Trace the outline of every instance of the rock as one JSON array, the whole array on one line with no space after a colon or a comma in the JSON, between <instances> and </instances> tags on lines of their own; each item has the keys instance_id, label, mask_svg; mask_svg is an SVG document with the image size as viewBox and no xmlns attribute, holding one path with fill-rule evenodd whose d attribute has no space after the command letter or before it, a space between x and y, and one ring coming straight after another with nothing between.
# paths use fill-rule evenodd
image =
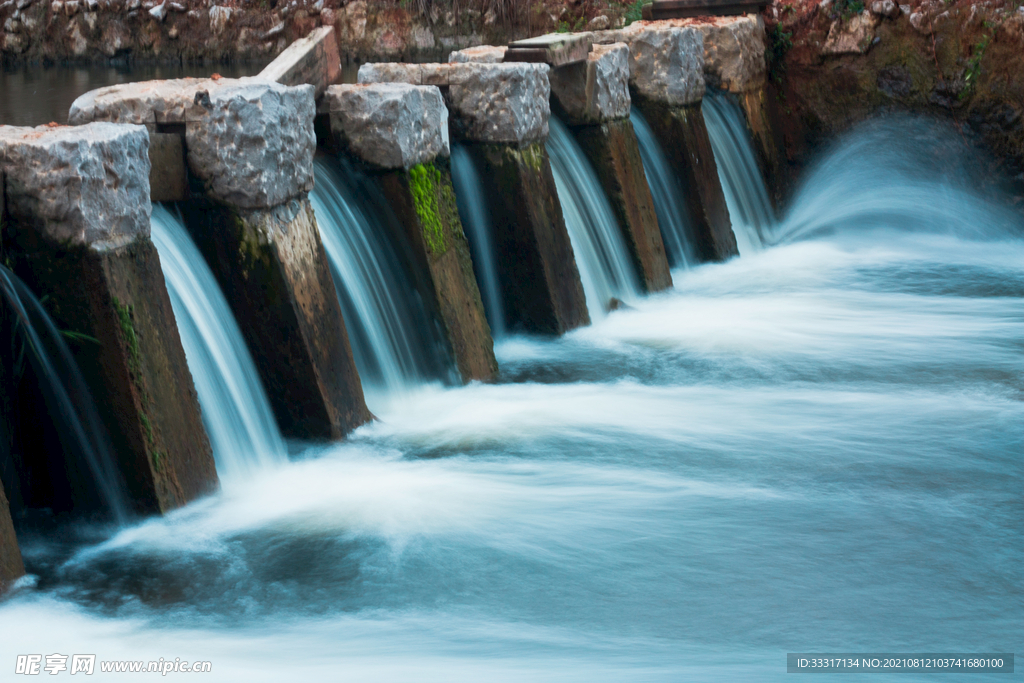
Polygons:
<instances>
[{"instance_id":1,"label":"rock","mask_svg":"<svg viewBox=\"0 0 1024 683\"><path fill-rule=\"evenodd\" d=\"M620 31L630 49L630 85L640 95L651 100L672 106L682 106L700 101L703 97L705 88L703 34L699 29L688 28L664 28Z\"/></svg>"},{"instance_id":2,"label":"rock","mask_svg":"<svg viewBox=\"0 0 1024 683\"><path fill-rule=\"evenodd\" d=\"M209 25L211 33L218 35L222 34L232 14L232 9L228 7L215 5L209 8Z\"/></svg>"},{"instance_id":3,"label":"rock","mask_svg":"<svg viewBox=\"0 0 1024 683\"><path fill-rule=\"evenodd\" d=\"M363 64L358 71L358 83L388 82L448 86L447 100L449 104L453 130L466 139L478 141L524 144L546 139L548 118L550 114L548 66L543 64L511 63L494 64L466 62L443 64Z\"/></svg>"},{"instance_id":4,"label":"rock","mask_svg":"<svg viewBox=\"0 0 1024 683\"><path fill-rule=\"evenodd\" d=\"M760 16L744 16L736 18L716 18L698 25L703 34L704 46L704 72L709 85L738 93L758 88L763 84L766 75L764 26Z\"/></svg>"},{"instance_id":5,"label":"rock","mask_svg":"<svg viewBox=\"0 0 1024 683\"><path fill-rule=\"evenodd\" d=\"M484 15L484 22L485 26L493 26L497 20L497 16L493 9L488 9Z\"/></svg>"},{"instance_id":6,"label":"rock","mask_svg":"<svg viewBox=\"0 0 1024 683\"><path fill-rule=\"evenodd\" d=\"M912 26L917 32L923 35L928 35L931 31L931 25L924 14L919 12L911 12L909 19Z\"/></svg>"},{"instance_id":7,"label":"rock","mask_svg":"<svg viewBox=\"0 0 1024 683\"><path fill-rule=\"evenodd\" d=\"M64 4L65 13L69 16L72 16L78 12L80 4L78 0L67 0Z\"/></svg>"},{"instance_id":8,"label":"rock","mask_svg":"<svg viewBox=\"0 0 1024 683\"><path fill-rule=\"evenodd\" d=\"M434 48L436 44L434 35L429 27L414 26L411 31L411 39L413 47L422 50Z\"/></svg>"},{"instance_id":9,"label":"rock","mask_svg":"<svg viewBox=\"0 0 1024 683\"><path fill-rule=\"evenodd\" d=\"M900 6L892 0L875 0L871 5L870 10L874 15L890 18L894 18L898 17L900 13Z\"/></svg>"},{"instance_id":10,"label":"rock","mask_svg":"<svg viewBox=\"0 0 1024 683\"><path fill-rule=\"evenodd\" d=\"M871 46L874 36L871 17L866 13L862 13L845 22L837 20L832 23L828 36L820 52L824 55L865 54Z\"/></svg>"},{"instance_id":11,"label":"rock","mask_svg":"<svg viewBox=\"0 0 1024 683\"><path fill-rule=\"evenodd\" d=\"M319 15L323 11L324 7L324 0L317 0L309 9L310 14Z\"/></svg>"},{"instance_id":12,"label":"rock","mask_svg":"<svg viewBox=\"0 0 1024 683\"><path fill-rule=\"evenodd\" d=\"M82 19L88 27L89 31L91 32L95 31L97 26L98 16L96 12L83 12L81 16Z\"/></svg>"},{"instance_id":13,"label":"rock","mask_svg":"<svg viewBox=\"0 0 1024 683\"><path fill-rule=\"evenodd\" d=\"M173 40L177 39L179 34L177 26L172 26L170 30L169 30L167 34L170 39Z\"/></svg>"},{"instance_id":14,"label":"rock","mask_svg":"<svg viewBox=\"0 0 1024 683\"><path fill-rule=\"evenodd\" d=\"M334 27L337 21L337 15L334 9L327 8L322 10L320 14L321 25Z\"/></svg>"},{"instance_id":15,"label":"rock","mask_svg":"<svg viewBox=\"0 0 1024 683\"><path fill-rule=\"evenodd\" d=\"M315 113L314 87L307 85L292 87L246 79L240 80L220 79L218 87L209 91L210 107L192 107L186 126L186 142L189 166L194 174L206 184L208 192L215 199L243 209L271 208L309 191L313 186L313 156L316 146L313 124Z\"/></svg>"},{"instance_id":16,"label":"rock","mask_svg":"<svg viewBox=\"0 0 1024 683\"><path fill-rule=\"evenodd\" d=\"M358 158L376 167L386 169L407 169L432 160L439 156L449 156L448 113L438 88L431 86L417 86L401 83L378 83L369 85L334 85L327 89L326 102L330 113L331 129L339 145Z\"/></svg>"},{"instance_id":17,"label":"rock","mask_svg":"<svg viewBox=\"0 0 1024 683\"><path fill-rule=\"evenodd\" d=\"M575 125L601 122L629 117L630 110L628 48L623 42L610 45L594 45L585 63L563 66L552 70L549 77L552 95L568 117L568 122Z\"/></svg>"},{"instance_id":18,"label":"rock","mask_svg":"<svg viewBox=\"0 0 1024 683\"><path fill-rule=\"evenodd\" d=\"M505 61L512 62L524 62L545 63L554 67L586 60L592 43L591 34L583 33L578 34L566 33L552 33L541 36L517 41L510 43L505 55Z\"/></svg>"},{"instance_id":19,"label":"rock","mask_svg":"<svg viewBox=\"0 0 1024 683\"><path fill-rule=\"evenodd\" d=\"M504 46L494 46L482 45L451 52L448 57L448 62L452 62L463 63L467 62L488 63L501 63L504 59L505 53L508 48Z\"/></svg>"},{"instance_id":20,"label":"rock","mask_svg":"<svg viewBox=\"0 0 1024 683\"><path fill-rule=\"evenodd\" d=\"M82 34L79 25L77 21L72 21L68 29L69 34L68 39L69 46L72 52L76 56L83 56L88 49L88 41Z\"/></svg>"},{"instance_id":21,"label":"rock","mask_svg":"<svg viewBox=\"0 0 1024 683\"><path fill-rule=\"evenodd\" d=\"M263 34L261 40L266 40L280 35L284 32L286 25L285 21L281 21Z\"/></svg>"},{"instance_id":22,"label":"rock","mask_svg":"<svg viewBox=\"0 0 1024 683\"><path fill-rule=\"evenodd\" d=\"M287 85L312 84L315 90L315 97L319 98L329 86L341 80L341 65L333 27L320 27L312 31L309 35L294 42L261 72L258 78Z\"/></svg>"},{"instance_id":23,"label":"rock","mask_svg":"<svg viewBox=\"0 0 1024 683\"><path fill-rule=\"evenodd\" d=\"M23 10L31 5L33 0L18 0L16 7L17 7L17 10Z\"/></svg>"},{"instance_id":24,"label":"rock","mask_svg":"<svg viewBox=\"0 0 1024 683\"><path fill-rule=\"evenodd\" d=\"M13 17L10 17L5 20L3 27L3 31L10 33L18 33L21 29L21 22Z\"/></svg>"},{"instance_id":25,"label":"rock","mask_svg":"<svg viewBox=\"0 0 1024 683\"><path fill-rule=\"evenodd\" d=\"M3 50L17 54L24 52L28 46L28 39L22 34L4 33L0 35L2 39L2 48Z\"/></svg>"},{"instance_id":26,"label":"rock","mask_svg":"<svg viewBox=\"0 0 1024 683\"><path fill-rule=\"evenodd\" d=\"M144 127L93 122L88 125L27 128L0 126L0 169L5 177L7 210L11 217L32 225L48 243L58 245L87 245L125 240L150 233L149 136Z\"/></svg>"},{"instance_id":27,"label":"rock","mask_svg":"<svg viewBox=\"0 0 1024 683\"><path fill-rule=\"evenodd\" d=\"M217 87L217 83L209 79L190 78L120 84L102 88L85 93L72 103L67 121L72 125L81 125L94 121L105 121L119 123L145 124L155 128L155 123L185 123L189 117L188 112L197 108L194 103L196 92L208 91Z\"/></svg>"},{"instance_id":28,"label":"rock","mask_svg":"<svg viewBox=\"0 0 1024 683\"><path fill-rule=\"evenodd\" d=\"M50 9L52 14L56 15L61 13L64 11L64 7L63 3L59 0L55 0L55 1L51 3Z\"/></svg>"},{"instance_id":29,"label":"rock","mask_svg":"<svg viewBox=\"0 0 1024 683\"><path fill-rule=\"evenodd\" d=\"M99 4L98 0L86 0L85 5L88 12L95 12L99 11Z\"/></svg>"},{"instance_id":30,"label":"rock","mask_svg":"<svg viewBox=\"0 0 1024 683\"><path fill-rule=\"evenodd\" d=\"M187 11L187 7L181 3L173 2L168 2L164 4L166 4L169 10L179 13L184 13Z\"/></svg>"},{"instance_id":31,"label":"rock","mask_svg":"<svg viewBox=\"0 0 1024 683\"><path fill-rule=\"evenodd\" d=\"M162 22L165 18L167 13L167 3L165 2L149 10L149 14L158 21Z\"/></svg>"},{"instance_id":32,"label":"rock","mask_svg":"<svg viewBox=\"0 0 1024 683\"><path fill-rule=\"evenodd\" d=\"M347 27L348 37L354 41L360 41L365 38L367 19L367 3L363 0L356 0L355 2L351 2L345 6L345 13L347 21Z\"/></svg>"},{"instance_id":33,"label":"rock","mask_svg":"<svg viewBox=\"0 0 1024 683\"><path fill-rule=\"evenodd\" d=\"M101 39L100 49L102 53L108 57L113 57L130 45L130 35L123 25L119 20L112 20L105 25Z\"/></svg>"},{"instance_id":34,"label":"rock","mask_svg":"<svg viewBox=\"0 0 1024 683\"><path fill-rule=\"evenodd\" d=\"M597 30L604 30L610 28L610 21L608 17L604 15L600 15L588 21L587 29L592 31Z\"/></svg>"}]
</instances>

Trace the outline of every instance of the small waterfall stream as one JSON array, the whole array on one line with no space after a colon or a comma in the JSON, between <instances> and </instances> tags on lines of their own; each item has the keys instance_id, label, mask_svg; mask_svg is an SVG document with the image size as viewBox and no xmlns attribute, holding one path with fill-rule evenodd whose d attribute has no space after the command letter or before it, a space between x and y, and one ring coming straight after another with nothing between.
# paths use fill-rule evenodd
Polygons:
<instances>
[{"instance_id":1,"label":"small waterfall stream","mask_svg":"<svg viewBox=\"0 0 1024 683\"><path fill-rule=\"evenodd\" d=\"M630 117L637 139L644 169L652 195L658 220L670 265L674 268L687 267L694 261L691 237L692 229L688 211L683 202L683 190L662 150L661 145L641 113L635 107L631 109Z\"/></svg>"},{"instance_id":2,"label":"small waterfall stream","mask_svg":"<svg viewBox=\"0 0 1024 683\"><path fill-rule=\"evenodd\" d=\"M310 198L331 268L354 356L371 409L386 397L432 380L450 380L452 371L400 252L400 247L388 235L387 222L395 220L369 179L334 159L321 155L315 160L315 186Z\"/></svg>"},{"instance_id":3,"label":"small waterfall stream","mask_svg":"<svg viewBox=\"0 0 1024 683\"><path fill-rule=\"evenodd\" d=\"M493 338L497 340L505 336L506 329L503 302L494 247L493 230L478 172L469 152L462 145L454 144L451 150L451 172L460 216L470 247L474 269L483 300L486 314Z\"/></svg>"},{"instance_id":4,"label":"small waterfall stream","mask_svg":"<svg viewBox=\"0 0 1024 683\"><path fill-rule=\"evenodd\" d=\"M605 316L612 300L634 301L641 295L639 281L614 215L594 170L566 126L553 115L549 122L550 129L547 148L560 203L586 296L589 312L592 319L599 319Z\"/></svg>"},{"instance_id":5,"label":"small waterfall stream","mask_svg":"<svg viewBox=\"0 0 1024 683\"><path fill-rule=\"evenodd\" d=\"M15 365L28 363L34 372L61 447L74 455L91 475L96 494L119 526L128 523L130 509L122 480L115 465L113 449L99 417L90 391L61 333L39 301L20 278L0 264L0 305L12 318L11 359ZM68 481L72 497L83 488L82 482ZM64 483L53 481L50 485L55 491L65 489ZM57 465L56 477L68 475L61 463ZM9 380L20 373L12 367L10 374L3 373ZM34 428L45 431L52 426L36 423ZM0 448L0 455L6 455L6 441ZM4 422L14 416L9 414L0 417ZM7 391L15 388L3 386L0 390ZM6 481L7 486L14 486L14 481ZM4 472L6 478L15 473Z\"/></svg>"},{"instance_id":6,"label":"small waterfall stream","mask_svg":"<svg viewBox=\"0 0 1024 683\"><path fill-rule=\"evenodd\" d=\"M224 481L250 476L258 469L286 461L287 452L254 363L231 311L212 273L179 218L161 204L154 204L152 216L152 240L157 248L182 344L198 395L206 428L211 441L219 476Z\"/></svg>"},{"instance_id":7,"label":"small waterfall stream","mask_svg":"<svg viewBox=\"0 0 1024 683\"><path fill-rule=\"evenodd\" d=\"M702 109L738 247L741 255L750 254L763 248L765 239L775 225L775 218L766 187L758 166L743 112L725 93L709 88L703 100Z\"/></svg>"}]
</instances>

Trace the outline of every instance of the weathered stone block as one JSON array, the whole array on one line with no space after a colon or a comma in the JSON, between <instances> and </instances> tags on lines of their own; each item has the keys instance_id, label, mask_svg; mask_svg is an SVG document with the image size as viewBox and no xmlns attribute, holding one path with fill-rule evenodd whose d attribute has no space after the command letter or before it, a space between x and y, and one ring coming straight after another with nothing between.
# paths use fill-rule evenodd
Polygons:
<instances>
[{"instance_id":1,"label":"weathered stone block","mask_svg":"<svg viewBox=\"0 0 1024 683\"><path fill-rule=\"evenodd\" d=\"M560 67L552 70L549 76L552 96L561 108L570 124L598 123L628 117L630 110L628 48L623 42L609 45L595 45L585 62Z\"/></svg>"},{"instance_id":2,"label":"weathered stone block","mask_svg":"<svg viewBox=\"0 0 1024 683\"><path fill-rule=\"evenodd\" d=\"M188 184L183 136L175 133L150 133L149 137L150 181L151 201L155 202L184 200L187 196Z\"/></svg>"},{"instance_id":3,"label":"weathered stone block","mask_svg":"<svg viewBox=\"0 0 1024 683\"><path fill-rule=\"evenodd\" d=\"M487 182L484 186L493 226L504 308L510 329L549 334L559 334L589 323L586 301L544 145L536 144L521 148L511 145L480 143L467 146Z\"/></svg>"},{"instance_id":4,"label":"weathered stone block","mask_svg":"<svg viewBox=\"0 0 1024 683\"><path fill-rule=\"evenodd\" d=\"M507 50L507 46L492 46L482 45L451 52L448 58L448 62L459 63L471 62L484 63L501 63L504 59Z\"/></svg>"},{"instance_id":5,"label":"weathered stone block","mask_svg":"<svg viewBox=\"0 0 1024 683\"><path fill-rule=\"evenodd\" d=\"M100 409L101 417L112 440L132 503L140 512L163 512L184 504L216 488L217 475L167 293L157 253L149 238L148 134L142 127L100 123L74 128L0 129L0 157L9 204L5 242L16 271L34 292L49 299L49 309L58 327L88 335L100 343L80 345L75 357Z\"/></svg>"},{"instance_id":6,"label":"weathered stone block","mask_svg":"<svg viewBox=\"0 0 1024 683\"><path fill-rule=\"evenodd\" d=\"M588 33L553 33L517 41L510 43L504 57L504 62L526 62L545 63L553 67L561 66L586 60L592 44L592 36Z\"/></svg>"},{"instance_id":7,"label":"weathered stone block","mask_svg":"<svg viewBox=\"0 0 1024 683\"><path fill-rule=\"evenodd\" d=\"M147 125L154 131L156 124L184 123L197 106L195 102L196 94L202 91L209 91L228 79L217 81L210 79L188 78L128 83L105 87L85 93L74 101L69 111L68 123L77 126L96 121Z\"/></svg>"},{"instance_id":8,"label":"weathered stone block","mask_svg":"<svg viewBox=\"0 0 1024 683\"><path fill-rule=\"evenodd\" d=\"M46 239L58 244L81 245L149 233L149 137L144 127L97 123L82 127L55 127L23 128L0 126L0 166L5 174L7 209L13 220L32 222Z\"/></svg>"},{"instance_id":9,"label":"weathered stone block","mask_svg":"<svg viewBox=\"0 0 1024 683\"><path fill-rule=\"evenodd\" d=\"M449 168L445 160L440 159L435 162L425 162L406 171L395 171L378 176L378 182L405 231L404 240L411 248L417 267L426 274L433 289L421 293L441 328L463 380L492 380L497 376L498 366L493 351L493 343L476 280L468 246L459 216Z\"/></svg>"},{"instance_id":10,"label":"weathered stone block","mask_svg":"<svg viewBox=\"0 0 1024 683\"><path fill-rule=\"evenodd\" d=\"M684 188L684 198L693 222L695 247L698 258L704 261L721 261L737 255L738 251L705 122L699 104L683 107L673 107L641 98L637 103L656 137L660 141L668 159Z\"/></svg>"},{"instance_id":11,"label":"weathered stone block","mask_svg":"<svg viewBox=\"0 0 1024 683\"><path fill-rule=\"evenodd\" d=\"M704 75L703 36L697 28L665 28L639 31L632 35L627 42L630 52L630 85L641 96L671 106L681 106L696 103L702 99L705 86Z\"/></svg>"},{"instance_id":12,"label":"weathered stone block","mask_svg":"<svg viewBox=\"0 0 1024 683\"><path fill-rule=\"evenodd\" d=\"M660 291L672 286L669 264L658 222L653 200L645 174L637 140L630 120L626 118L595 125L575 126L572 131L596 172L612 208L644 288L648 292Z\"/></svg>"},{"instance_id":13,"label":"weathered stone block","mask_svg":"<svg viewBox=\"0 0 1024 683\"><path fill-rule=\"evenodd\" d=\"M721 17L707 20L695 25L704 35L704 69L708 85L738 93L758 88L763 85L766 73L764 23L760 15L736 17Z\"/></svg>"},{"instance_id":14,"label":"weathered stone block","mask_svg":"<svg viewBox=\"0 0 1024 683\"><path fill-rule=\"evenodd\" d=\"M452 84L449 89L448 100L453 115L452 126L453 132L458 138L475 141L517 144L523 146L546 139L548 134L548 119L550 115L548 65L519 63L489 64L452 64Z\"/></svg>"},{"instance_id":15,"label":"weathered stone block","mask_svg":"<svg viewBox=\"0 0 1024 683\"><path fill-rule=\"evenodd\" d=\"M259 372L284 435L302 438L339 438L370 419L326 257L309 200L294 199L273 209L240 210L215 202L191 201L183 205L186 225L214 273L234 313Z\"/></svg>"},{"instance_id":16,"label":"weathered stone block","mask_svg":"<svg viewBox=\"0 0 1024 683\"><path fill-rule=\"evenodd\" d=\"M417 86L401 83L378 83L355 85L338 85L328 88L325 101L330 114L331 130L339 147L374 167L385 169L408 169L416 165L433 161L437 156L449 156L448 113L438 88L431 86Z\"/></svg>"},{"instance_id":17,"label":"weathered stone block","mask_svg":"<svg viewBox=\"0 0 1024 683\"><path fill-rule=\"evenodd\" d=\"M316 98L320 98L329 86L341 81L341 65L333 26L324 26L314 30L308 35L295 41L256 77L289 86L308 84L314 86Z\"/></svg>"},{"instance_id":18,"label":"weathered stone block","mask_svg":"<svg viewBox=\"0 0 1024 683\"><path fill-rule=\"evenodd\" d=\"M449 64L365 64L359 68L358 83L387 82L447 86L446 99L451 117L451 131L458 139L526 145L547 138L548 130L550 84L548 78L549 66L542 64L512 63L495 64L479 63L453 63Z\"/></svg>"},{"instance_id":19,"label":"weathered stone block","mask_svg":"<svg viewBox=\"0 0 1024 683\"><path fill-rule=\"evenodd\" d=\"M308 85L292 87L251 80L241 80L217 86L205 99L197 93L197 115L186 122L186 138L189 165L193 173L204 182L210 196L228 204L245 209L271 208L308 192L313 186L313 157L316 146L314 127L315 108L314 89Z\"/></svg>"},{"instance_id":20,"label":"weathered stone block","mask_svg":"<svg viewBox=\"0 0 1024 683\"><path fill-rule=\"evenodd\" d=\"M821 54L828 55L861 54L866 53L871 46L874 38L875 19L869 12L863 12L846 21L837 20L832 23L825 43L821 49Z\"/></svg>"},{"instance_id":21,"label":"weathered stone block","mask_svg":"<svg viewBox=\"0 0 1024 683\"><path fill-rule=\"evenodd\" d=\"M20 578L25 572L22 557L13 525L2 481L0 483L0 596L4 593L16 579Z\"/></svg>"}]
</instances>

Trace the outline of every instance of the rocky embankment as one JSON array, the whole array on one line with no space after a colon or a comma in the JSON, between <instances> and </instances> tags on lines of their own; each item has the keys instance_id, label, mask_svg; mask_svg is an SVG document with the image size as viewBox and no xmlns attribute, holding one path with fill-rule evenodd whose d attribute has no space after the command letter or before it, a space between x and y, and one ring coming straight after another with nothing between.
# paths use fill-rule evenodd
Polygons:
<instances>
[{"instance_id":1,"label":"rocky embankment","mask_svg":"<svg viewBox=\"0 0 1024 683\"><path fill-rule=\"evenodd\" d=\"M797 167L805 163L813 149L859 121L882 110L914 111L946 117L958 127L965 139L992 152L1002 172L1011 178L1017 203L1024 208L1024 7L1019 0L988 0L981 2L914 0L901 5L893 0L868 0L868 6L848 0L823 0L819 2L775 3L766 12L770 80L775 89L788 160Z\"/></svg>"},{"instance_id":2,"label":"rocky embankment","mask_svg":"<svg viewBox=\"0 0 1024 683\"><path fill-rule=\"evenodd\" d=\"M623 25L638 8L615 0L595 2L538 2L526 7L526 3L498 3L487 0L472 0L458 8L429 0L415 3L383 0L85 0L1 0L0 5L0 52L5 63L34 62L175 61L268 61L293 41L320 26L334 26L341 56L353 61L390 60L419 61L445 59L449 51L479 44L505 44L514 39L559 30L600 30ZM490 6L514 8L502 16Z\"/></svg>"}]
</instances>

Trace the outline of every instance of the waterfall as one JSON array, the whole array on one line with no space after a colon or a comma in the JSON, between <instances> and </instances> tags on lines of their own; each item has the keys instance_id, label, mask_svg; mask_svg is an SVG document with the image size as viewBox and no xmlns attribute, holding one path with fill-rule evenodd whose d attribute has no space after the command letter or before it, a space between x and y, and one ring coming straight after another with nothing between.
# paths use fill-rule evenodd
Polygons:
<instances>
[{"instance_id":1,"label":"waterfall","mask_svg":"<svg viewBox=\"0 0 1024 683\"><path fill-rule=\"evenodd\" d=\"M630 119L637 138L644 170L652 195L658 220L670 265L674 267L687 267L694 259L691 237L692 229L688 211L683 201L683 190L651 128L639 111L635 107L631 109Z\"/></svg>"},{"instance_id":2,"label":"waterfall","mask_svg":"<svg viewBox=\"0 0 1024 683\"><path fill-rule=\"evenodd\" d=\"M197 391L205 425L211 442L220 478L225 481L250 475L258 469L287 460L286 449L255 366L231 311L214 277L180 219L160 204L154 204L152 216L152 239L159 253L167 288L190 371Z\"/></svg>"},{"instance_id":3,"label":"waterfall","mask_svg":"<svg viewBox=\"0 0 1024 683\"><path fill-rule=\"evenodd\" d=\"M738 247L741 255L761 250L765 237L773 228L775 221L767 190L759 169L743 112L725 94L709 87L703 100L702 109Z\"/></svg>"},{"instance_id":4,"label":"waterfall","mask_svg":"<svg viewBox=\"0 0 1024 683\"><path fill-rule=\"evenodd\" d=\"M471 250L474 269L481 292L486 314L493 338L497 340L505 335L505 324L504 309L493 239L493 230L478 172L470 154L463 146L457 144L452 146L451 155L452 178L460 216Z\"/></svg>"},{"instance_id":5,"label":"waterfall","mask_svg":"<svg viewBox=\"0 0 1024 683\"><path fill-rule=\"evenodd\" d=\"M410 270L411 257L402 258L401 245L388 236L400 233L394 216L370 179L338 161L322 155L315 160L315 186L310 198L331 268L355 360L369 404L427 381L439 379L451 380L453 371L414 284Z\"/></svg>"},{"instance_id":6,"label":"waterfall","mask_svg":"<svg viewBox=\"0 0 1024 683\"><path fill-rule=\"evenodd\" d=\"M640 294L639 281L614 215L594 170L566 126L552 116L549 122L550 129L547 146L559 199L585 293L591 318L598 319L604 316L612 299L635 300Z\"/></svg>"},{"instance_id":7,"label":"waterfall","mask_svg":"<svg viewBox=\"0 0 1024 683\"><path fill-rule=\"evenodd\" d=\"M6 267L0 265L0 302L11 316L11 371L10 377L17 376L26 358L34 371L50 417L58 429L58 438L63 449L83 461L93 480L97 494L118 525L126 524L129 516L129 507L123 484L114 462L113 448L99 418L94 401L77 365L60 332L39 301L24 283ZM73 493L83 490L83 482L69 481L68 487ZM10 387L14 401L19 400L14 386L2 388L6 393ZM49 425L35 424L37 430L46 431ZM63 467L57 466L60 474L71 474ZM95 343L94 339L83 339L83 343ZM6 414L1 419L11 419L14 415ZM16 486L12 480L7 485Z\"/></svg>"}]
</instances>

